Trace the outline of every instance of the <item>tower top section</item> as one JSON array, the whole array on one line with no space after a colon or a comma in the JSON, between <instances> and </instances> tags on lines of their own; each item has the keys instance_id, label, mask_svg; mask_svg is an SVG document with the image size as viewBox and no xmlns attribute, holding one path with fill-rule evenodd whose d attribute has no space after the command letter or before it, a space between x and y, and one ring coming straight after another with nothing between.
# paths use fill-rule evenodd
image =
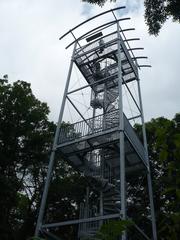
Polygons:
<instances>
[{"instance_id":1,"label":"tower top section","mask_svg":"<svg viewBox=\"0 0 180 240\"><path fill-rule=\"evenodd\" d=\"M101 81L101 83L108 82L109 86L107 87L110 88L118 85L117 77L118 71L118 40L120 40L121 50L121 63L122 69L123 81L127 83L138 79L138 68L145 67L149 67L149 65L139 63L138 60L142 60L148 58L145 56L139 55L143 49L142 47L130 47L130 41L133 45L140 38L133 37L129 37L129 33L136 29L132 28L123 28L119 25L127 24L129 17L119 18L120 14L125 8L124 6L119 7L105 11L86 20L73 28L60 37L60 40L69 36L70 38L66 49L75 44L75 51L73 56L73 60L88 83L88 84L93 85L96 81ZM103 90L103 85L100 87L92 89L96 92ZM110 75L112 80L112 76L114 77L113 81L108 81Z\"/></svg>"}]
</instances>

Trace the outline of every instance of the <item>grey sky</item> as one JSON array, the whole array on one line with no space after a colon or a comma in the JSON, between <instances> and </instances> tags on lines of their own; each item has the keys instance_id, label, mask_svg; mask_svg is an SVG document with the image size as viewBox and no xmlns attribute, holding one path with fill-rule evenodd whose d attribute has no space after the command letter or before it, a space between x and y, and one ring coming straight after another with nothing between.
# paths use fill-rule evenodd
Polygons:
<instances>
[{"instance_id":1,"label":"grey sky","mask_svg":"<svg viewBox=\"0 0 180 240\"><path fill-rule=\"evenodd\" d=\"M88 17L107 9L119 5L124 1L119 1L115 4L107 4L102 8L89 6L88 4L81 3L80 0L68 0L64 1L54 0L0 0L0 31L1 35L0 42L0 51L1 55L0 64L0 72L1 76L8 73L10 82L20 79L31 83L33 91L39 99L48 103L51 111L50 118L56 122L59 110L66 79L67 71L71 50L65 51L66 41L58 41L59 36ZM180 37L180 25L169 21L165 24L158 37L149 36L147 32L147 28L144 23L143 12L143 7L140 0L136 0L132 1L126 0L127 6L132 2L131 8L123 13L131 17L130 26L137 29L131 36L140 37L141 41L135 44L145 48L144 53L150 59L146 62L154 67L150 69L145 69L141 71L141 81L145 115L147 120L153 117L163 116L172 118L176 112L180 112L180 103L179 92L180 86L179 67L180 47L179 49Z\"/></svg>"}]
</instances>

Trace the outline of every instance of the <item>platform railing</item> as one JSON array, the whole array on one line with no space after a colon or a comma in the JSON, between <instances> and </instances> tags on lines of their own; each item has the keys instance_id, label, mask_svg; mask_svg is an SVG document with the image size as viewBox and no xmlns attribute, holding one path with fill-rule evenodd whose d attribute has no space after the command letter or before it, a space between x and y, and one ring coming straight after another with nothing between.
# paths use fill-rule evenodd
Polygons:
<instances>
[{"instance_id":1,"label":"platform railing","mask_svg":"<svg viewBox=\"0 0 180 240\"><path fill-rule=\"evenodd\" d=\"M138 153L140 155L141 159L145 160L146 159L145 156L145 150L143 145L139 139L139 138L136 134L133 128L129 122L125 115L124 116L124 124L125 132L129 140L132 144L135 149Z\"/></svg>"},{"instance_id":2,"label":"platform railing","mask_svg":"<svg viewBox=\"0 0 180 240\"><path fill-rule=\"evenodd\" d=\"M91 55L92 52L95 52L99 50L103 47L103 49L108 49L106 48L111 47L112 43L113 45L117 43L117 34L115 31L115 33L108 36L106 36L102 38L101 38L103 43L99 44L99 39L80 48L76 49L75 56L75 58L79 59L79 56L83 56L89 54ZM117 46L116 47L117 49Z\"/></svg>"},{"instance_id":3,"label":"platform railing","mask_svg":"<svg viewBox=\"0 0 180 240\"><path fill-rule=\"evenodd\" d=\"M92 135L92 136L107 130L113 130L113 128L117 128L119 125L119 110L117 109L112 111L105 114L99 115L93 118L91 118L71 124L67 126L63 126L60 130L59 139L59 144L68 143L66 142L71 142L74 140L83 138ZM145 151L143 146L141 142L135 132L124 113L124 127L125 133L131 143L136 151L143 160L145 159Z\"/></svg>"},{"instance_id":4,"label":"platform railing","mask_svg":"<svg viewBox=\"0 0 180 240\"><path fill-rule=\"evenodd\" d=\"M99 115L93 118L86 119L86 121L81 121L71 124L67 126L63 126L60 130L59 141L60 144L63 143L67 142L80 138L101 132L118 126L119 125L118 116L118 110L115 110L105 114Z\"/></svg>"}]
</instances>

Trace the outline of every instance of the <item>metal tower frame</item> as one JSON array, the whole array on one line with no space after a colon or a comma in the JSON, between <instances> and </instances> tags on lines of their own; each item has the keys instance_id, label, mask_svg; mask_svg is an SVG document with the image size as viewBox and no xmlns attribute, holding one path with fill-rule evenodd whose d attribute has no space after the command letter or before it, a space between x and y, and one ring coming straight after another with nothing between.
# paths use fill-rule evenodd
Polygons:
<instances>
[{"instance_id":1,"label":"metal tower frame","mask_svg":"<svg viewBox=\"0 0 180 240\"><path fill-rule=\"evenodd\" d=\"M48 235L50 239L59 239L48 231L45 230L73 224L78 224L81 232L85 223L101 223L109 219L127 219L127 202L126 175L130 174L135 171L144 171L147 177L152 227L152 238L156 240L157 238L152 186L148 155L147 143L141 92L138 70L143 67L149 67L149 65L142 65L138 64L138 58L148 58L143 56L135 57L134 51L144 49L142 48L131 48L129 42L135 40L139 40L138 38L126 39L125 32L133 30L135 28L122 29L119 23L131 19L129 18L117 18L117 11L124 9L126 7L119 7L103 12L81 23L63 35L60 40L68 35L72 35L73 40L66 48L74 45L68 73L58 121L49 163L47 176L42 198L36 227L35 236L37 236L44 231ZM69 157L69 161L79 169L79 171L85 175L89 176L96 181L99 181L106 190L100 190L100 206L99 215L83 215L79 219L56 223L43 223L45 209L54 163L55 155L57 151L65 158ZM86 88L90 88L92 93L91 100L91 106L93 110L93 116L89 119L85 118L81 112L69 97L70 94L74 93ZM112 179L112 177L107 177L107 172L111 174L116 181L116 192L119 187L118 195L120 204L119 211L112 213L107 211L105 214L103 198L104 192L111 188L112 191L112 181L108 183L107 178ZM62 129L61 125L65 108L66 101L69 101L73 107L81 117L83 121L72 124L73 134L69 134ZM138 110L139 114L128 119L124 113L123 104L123 86L125 86ZM103 173L97 177L97 170L100 165L96 162L96 170L90 166L96 154L96 160L101 162L106 163L105 158L109 157L110 153L102 153L110 144L113 149L113 155L116 147L116 158L108 160L108 167L114 165L113 171L108 169L103 166ZM75 35L75 31L89 22L97 21L97 19L111 13L113 20L104 23L77 37ZM88 84L70 91L69 86L72 75L72 70L75 64ZM133 119L141 119L143 139L143 146L141 143L129 122ZM133 81L136 82L138 93L138 103L127 84ZM102 68L101 63L109 58L111 62L107 67ZM150 239L137 225L136 228L145 239ZM97 116L96 111L97 108L103 108L103 113ZM122 240L129 239L125 231L122 236ZM116 26L116 30L112 31L111 26ZM116 109L114 103L116 100L118 103ZM103 98L97 98L103 93ZM82 159L86 154L86 160ZM106 31L104 36L102 31ZM80 235L76 238L81 239ZM87 199L89 194L87 190ZM84 165L82 169L82 162ZM129 152L131 157L128 156Z\"/></svg>"}]
</instances>

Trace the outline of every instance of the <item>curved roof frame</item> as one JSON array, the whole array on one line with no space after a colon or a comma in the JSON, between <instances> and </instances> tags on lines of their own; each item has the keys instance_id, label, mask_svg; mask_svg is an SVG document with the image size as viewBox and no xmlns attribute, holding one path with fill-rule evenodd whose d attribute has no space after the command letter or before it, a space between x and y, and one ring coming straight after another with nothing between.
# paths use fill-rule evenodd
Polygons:
<instances>
[{"instance_id":1,"label":"curved roof frame","mask_svg":"<svg viewBox=\"0 0 180 240\"><path fill-rule=\"evenodd\" d=\"M125 9L126 8L125 6L121 6L121 7L114 8L101 13L94 16L84 21L73 28L71 29L60 37L59 40L63 39L64 37L71 33L76 29L88 22L96 18L106 14L110 12L116 11L121 9Z\"/></svg>"},{"instance_id":2,"label":"curved roof frame","mask_svg":"<svg viewBox=\"0 0 180 240\"><path fill-rule=\"evenodd\" d=\"M98 30L98 31L103 27L108 28L108 27L113 25L120 21L129 20L130 20L129 16L128 18L122 18L106 23L99 26L93 29L82 35L78 38L76 39L67 46L66 45L66 49L68 48L76 42L78 42L78 41L83 39L88 36L89 36L89 34L93 32L94 34L94 31Z\"/></svg>"},{"instance_id":3,"label":"curved roof frame","mask_svg":"<svg viewBox=\"0 0 180 240\"><path fill-rule=\"evenodd\" d=\"M68 35L71 34L74 39L70 44L66 46L66 50L76 42L80 47L81 49L81 46L79 42L80 41L90 36L94 35L94 34L107 28L110 27L120 21L129 20L131 19L129 18L119 18L119 20L116 16L115 11L127 8L124 6L120 6L122 7L117 7L100 13L82 22L71 29L64 34L58 39L61 40ZM85 24L90 21L108 13L112 13L114 17L114 20L112 21L107 22L99 26L94 28L77 38L76 37L73 31L77 29ZM124 35L124 31L135 30L134 28L124 29L124 30L119 26L119 30L122 34L123 38L123 44L125 44L126 42L128 52L130 52L132 60L135 61L136 66L140 69L142 67L151 67L151 65L144 65L138 64L137 59L145 59L148 57L140 56L138 57L134 55L134 50L143 50L144 48L139 47L135 48L131 48L129 44L129 41L141 40L139 38L135 38L127 39L125 33ZM112 34L116 32L116 31L109 34L107 34L107 36ZM102 38L106 36L101 37ZM91 44L93 41L90 43Z\"/></svg>"}]
</instances>

